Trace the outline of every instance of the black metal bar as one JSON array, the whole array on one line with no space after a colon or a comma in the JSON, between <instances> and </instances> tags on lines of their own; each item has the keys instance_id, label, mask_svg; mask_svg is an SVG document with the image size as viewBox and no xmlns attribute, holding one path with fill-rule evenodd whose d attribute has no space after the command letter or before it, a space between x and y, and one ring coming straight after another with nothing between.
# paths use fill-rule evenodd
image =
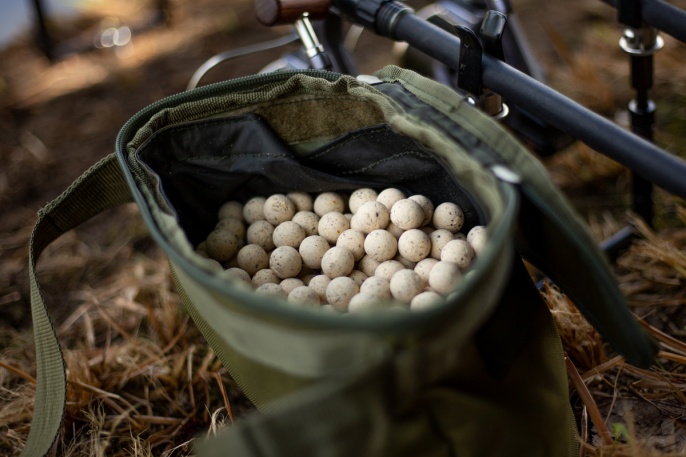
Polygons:
<instances>
[{"instance_id":1,"label":"black metal bar","mask_svg":"<svg viewBox=\"0 0 686 457\"><path fill-rule=\"evenodd\" d=\"M455 33L460 37L459 59L461 64L458 70L458 87L463 90L476 97L480 96L482 91L481 84L481 65L483 50L478 38L473 31L466 27L462 26L456 26Z\"/></svg>"},{"instance_id":2,"label":"black metal bar","mask_svg":"<svg viewBox=\"0 0 686 457\"><path fill-rule=\"evenodd\" d=\"M655 105L649 98L649 91L653 81L653 55L644 56L630 55L632 87L636 90L636 98L630 102L628 108L631 118L631 128L634 133L652 142L654 137L653 130L655 115ZM648 180L634 173L632 177L632 184L633 206L636 213L648 223L652 225L654 210L652 199L653 192L652 183Z\"/></svg>"},{"instance_id":3,"label":"black metal bar","mask_svg":"<svg viewBox=\"0 0 686 457\"><path fill-rule=\"evenodd\" d=\"M686 162L670 154L653 144L627 131L605 118L591 111L545 85L485 53L482 60L482 81L484 86L501 95L511 102L541 116L553 125L585 143L593 149L617 161L662 188L686 199ZM454 69L459 69L459 51L460 42L458 38L412 14L407 13L400 16L393 32L397 39L403 41Z\"/></svg>"},{"instance_id":4,"label":"black metal bar","mask_svg":"<svg viewBox=\"0 0 686 457\"><path fill-rule=\"evenodd\" d=\"M686 11L661 0L641 0L641 15L645 23L659 29L664 32L685 43L686 43ZM618 0L600 0L613 7L617 8L618 4Z\"/></svg>"},{"instance_id":5,"label":"black metal bar","mask_svg":"<svg viewBox=\"0 0 686 457\"><path fill-rule=\"evenodd\" d=\"M549 122L585 143L593 149L610 157L658 186L683 198L686 194L686 162L670 154L648 141L623 129L605 118L581 106L553 90L497 60L485 55L482 64L484 85L515 103L540 114Z\"/></svg>"}]
</instances>

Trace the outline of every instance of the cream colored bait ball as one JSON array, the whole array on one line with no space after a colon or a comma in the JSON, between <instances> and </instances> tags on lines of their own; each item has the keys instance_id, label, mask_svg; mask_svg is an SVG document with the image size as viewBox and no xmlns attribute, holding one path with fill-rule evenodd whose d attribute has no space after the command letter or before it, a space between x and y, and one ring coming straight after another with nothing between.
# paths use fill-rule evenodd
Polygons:
<instances>
[{"instance_id":1,"label":"cream colored bait ball","mask_svg":"<svg viewBox=\"0 0 686 457\"><path fill-rule=\"evenodd\" d=\"M302 267L302 259L299 253L295 248L288 246L282 246L272 250L269 261L269 268L281 279L297 276Z\"/></svg>"},{"instance_id":2,"label":"cream colored bait ball","mask_svg":"<svg viewBox=\"0 0 686 457\"><path fill-rule=\"evenodd\" d=\"M227 218L220 219L216 225L214 229L222 229L227 230L235 234L239 240L244 240L246 235L246 228L244 224L240 219L233 217L225 217Z\"/></svg>"},{"instance_id":3,"label":"cream colored bait ball","mask_svg":"<svg viewBox=\"0 0 686 457\"><path fill-rule=\"evenodd\" d=\"M446 261L454 263L458 265L462 271L466 270L471 263L474 257L474 250L466 240L453 240L447 243L443 248L441 252L441 261Z\"/></svg>"},{"instance_id":4,"label":"cream colored bait ball","mask_svg":"<svg viewBox=\"0 0 686 457\"><path fill-rule=\"evenodd\" d=\"M218 220L229 218L234 218L242 221L244 220L243 211L243 206L240 202L236 201L228 201L221 205L218 211Z\"/></svg>"},{"instance_id":5,"label":"cream colored bait ball","mask_svg":"<svg viewBox=\"0 0 686 457\"><path fill-rule=\"evenodd\" d=\"M391 296L390 285L390 279L379 276L372 276L365 280L360 287L360 293L364 293L375 297L379 300L390 300Z\"/></svg>"},{"instance_id":6,"label":"cream colored bait ball","mask_svg":"<svg viewBox=\"0 0 686 457\"><path fill-rule=\"evenodd\" d=\"M415 229L421 226L424 218L424 212L421 206L415 201L408 198L399 200L393 205L390 211L390 219L398 228L405 230Z\"/></svg>"},{"instance_id":7,"label":"cream colored bait ball","mask_svg":"<svg viewBox=\"0 0 686 457\"><path fill-rule=\"evenodd\" d=\"M365 234L359 231L352 229L347 229L336 239L336 246L344 248L350 251L353 255L355 261L359 261L365 254L364 246Z\"/></svg>"},{"instance_id":8,"label":"cream colored bait ball","mask_svg":"<svg viewBox=\"0 0 686 457\"><path fill-rule=\"evenodd\" d=\"M426 257L430 254L432 246L430 236L418 229L410 229L403 233L398 240L398 253L404 258L414 262L418 262Z\"/></svg>"},{"instance_id":9,"label":"cream colored bait ball","mask_svg":"<svg viewBox=\"0 0 686 457\"><path fill-rule=\"evenodd\" d=\"M285 279L284 279L279 283L286 293L287 294L289 294L294 288L305 285L303 281L301 279L297 278L287 278Z\"/></svg>"},{"instance_id":10,"label":"cream colored bait ball","mask_svg":"<svg viewBox=\"0 0 686 457\"><path fill-rule=\"evenodd\" d=\"M366 293L360 292L351 298L349 302L347 311L350 313L355 313L380 309L384 308L384 302L377 297Z\"/></svg>"},{"instance_id":11,"label":"cream colored bait ball","mask_svg":"<svg viewBox=\"0 0 686 457\"><path fill-rule=\"evenodd\" d=\"M390 290L393 297L398 300L409 305L412 299L424 289L424 283L417 273L412 270L407 269L403 269L394 274L390 281Z\"/></svg>"},{"instance_id":12,"label":"cream colored bait ball","mask_svg":"<svg viewBox=\"0 0 686 457\"><path fill-rule=\"evenodd\" d=\"M236 254L239 245L239 241L235 234L227 230L221 229L213 230L208 236L206 242L206 249L207 253L211 258L221 262L228 260Z\"/></svg>"},{"instance_id":13,"label":"cream colored bait ball","mask_svg":"<svg viewBox=\"0 0 686 457\"><path fill-rule=\"evenodd\" d=\"M456 263L440 261L432 267L429 276L429 286L437 293L443 296L449 294L460 280L462 275L459 267Z\"/></svg>"},{"instance_id":14,"label":"cream colored bait ball","mask_svg":"<svg viewBox=\"0 0 686 457\"><path fill-rule=\"evenodd\" d=\"M393 259L401 263L405 268L410 269L414 269L417 263L417 262L407 259L398 253Z\"/></svg>"},{"instance_id":15,"label":"cream colored bait ball","mask_svg":"<svg viewBox=\"0 0 686 457\"><path fill-rule=\"evenodd\" d=\"M303 263L307 268L320 269L323 256L331 247L326 239L319 235L312 235L305 238L301 243L298 250L302 258Z\"/></svg>"},{"instance_id":16,"label":"cream colored bait ball","mask_svg":"<svg viewBox=\"0 0 686 457\"><path fill-rule=\"evenodd\" d=\"M246 285L252 287L251 277L248 272L240 268L235 267L224 270L222 276L227 279L233 281L237 281Z\"/></svg>"},{"instance_id":17,"label":"cream colored bait ball","mask_svg":"<svg viewBox=\"0 0 686 457\"><path fill-rule=\"evenodd\" d=\"M298 211L293 217L292 221L296 223L302 227L305 231L307 236L316 235L318 234L318 228L319 218L316 214L311 211Z\"/></svg>"},{"instance_id":18,"label":"cream colored bait ball","mask_svg":"<svg viewBox=\"0 0 686 457\"><path fill-rule=\"evenodd\" d=\"M223 271L224 270L224 266L218 261L214 259L207 257L209 258L204 258L203 261L204 263L212 268L221 270Z\"/></svg>"},{"instance_id":19,"label":"cream colored bait ball","mask_svg":"<svg viewBox=\"0 0 686 457\"><path fill-rule=\"evenodd\" d=\"M275 273L271 269L268 268L257 271L253 276L252 279L252 285L255 289L264 284L268 283L279 284L281 279L277 277Z\"/></svg>"},{"instance_id":20,"label":"cream colored bait ball","mask_svg":"<svg viewBox=\"0 0 686 457\"><path fill-rule=\"evenodd\" d=\"M368 275L363 272L359 270L354 269L348 276L355 281L358 285L359 286L361 286L364 281L368 278Z\"/></svg>"},{"instance_id":21,"label":"cream colored bait ball","mask_svg":"<svg viewBox=\"0 0 686 457\"><path fill-rule=\"evenodd\" d=\"M377 201L383 204L390 210L394 204L398 201L406 198L405 194L400 190L396 188L388 188L383 190L379 193L377 197Z\"/></svg>"},{"instance_id":22,"label":"cream colored bait ball","mask_svg":"<svg viewBox=\"0 0 686 457\"><path fill-rule=\"evenodd\" d=\"M410 309L414 311L419 311L431 308L437 305L442 302L442 297L437 293L433 291L424 291L415 296L410 303Z\"/></svg>"},{"instance_id":23,"label":"cream colored bait ball","mask_svg":"<svg viewBox=\"0 0 686 457\"><path fill-rule=\"evenodd\" d=\"M348 205L352 214L354 214L358 211L359 207L368 202L377 200L378 193L374 189L368 188L361 188L356 190L351 193L349 198Z\"/></svg>"},{"instance_id":24,"label":"cream colored bait ball","mask_svg":"<svg viewBox=\"0 0 686 457\"><path fill-rule=\"evenodd\" d=\"M346 276L341 276L339 277L333 278L327 287L326 294L327 301L336 311L347 311L348 305L351 298L359 292L359 288L355 281Z\"/></svg>"},{"instance_id":25,"label":"cream colored bait ball","mask_svg":"<svg viewBox=\"0 0 686 457\"><path fill-rule=\"evenodd\" d=\"M246 202L243 208L243 218L247 224L251 224L259 220L265 220L264 213L264 206L266 199L263 197L253 197Z\"/></svg>"},{"instance_id":26,"label":"cream colored bait ball","mask_svg":"<svg viewBox=\"0 0 686 457\"><path fill-rule=\"evenodd\" d=\"M352 272L355 263L354 258L352 253L346 249L334 246L325 253L321 262L321 268L323 273L332 279L341 276L347 276Z\"/></svg>"},{"instance_id":27,"label":"cream colored bait ball","mask_svg":"<svg viewBox=\"0 0 686 457\"><path fill-rule=\"evenodd\" d=\"M269 264L269 256L261 246L254 244L248 244L239 250L237 257L237 261L238 267L246 271L251 277L260 270L267 268Z\"/></svg>"},{"instance_id":28,"label":"cream colored bait ball","mask_svg":"<svg viewBox=\"0 0 686 457\"><path fill-rule=\"evenodd\" d=\"M313 278L317 275L315 273L311 273L303 274L302 270L301 273L298 277L304 284L304 285L308 285L312 278ZM304 267L303 270L310 270L309 268Z\"/></svg>"},{"instance_id":29,"label":"cream colored bait ball","mask_svg":"<svg viewBox=\"0 0 686 457\"><path fill-rule=\"evenodd\" d=\"M324 192L317 195L313 204L313 210L318 216L322 217L324 214L332 212L345 213L346 200L344 196L337 192Z\"/></svg>"},{"instance_id":30,"label":"cream colored bait ball","mask_svg":"<svg viewBox=\"0 0 686 457\"><path fill-rule=\"evenodd\" d=\"M394 259L392 259L380 263L377 267L375 271L374 276L384 278L390 280L395 273L406 268L402 263Z\"/></svg>"},{"instance_id":31,"label":"cream colored bait ball","mask_svg":"<svg viewBox=\"0 0 686 457\"><path fill-rule=\"evenodd\" d=\"M428 285L429 281L429 276L430 272L434 265L440 261L431 257L428 257L418 262L414 269L414 270L423 280L425 285Z\"/></svg>"},{"instance_id":32,"label":"cream colored bait ball","mask_svg":"<svg viewBox=\"0 0 686 457\"><path fill-rule=\"evenodd\" d=\"M357 212L353 216L350 222L350 228L360 231L366 234L370 233L375 230L384 229L390 221L390 212L387 207L380 202L376 201L372 201L363 204L359 207Z\"/></svg>"},{"instance_id":33,"label":"cream colored bait ball","mask_svg":"<svg viewBox=\"0 0 686 457\"><path fill-rule=\"evenodd\" d=\"M261 285L255 289L255 293L261 295L277 298L287 298L287 295L283 289L279 284L270 283L266 283Z\"/></svg>"},{"instance_id":34,"label":"cream colored bait ball","mask_svg":"<svg viewBox=\"0 0 686 457\"><path fill-rule=\"evenodd\" d=\"M268 197L265 202L263 208L264 214L264 218L269 222L275 226L283 222L291 220L296 212L295 204L285 195L281 194L275 194Z\"/></svg>"},{"instance_id":35,"label":"cream colored bait ball","mask_svg":"<svg viewBox=\"0 0 686 457\"><path fill-rule=\"evenodd\" d=\"M273 235L273 242L276 247L287 246L293 247L297 249L301 243L307 236L305 230L298 224L292 221L285 221L274 228Z\"/></svg>"},{"instance_id":36,"label":"cream colored bait ball","mask_svg":"<svg viewBox=\"0 0 686 457\"><path fill-rule=\"evenodd\" d=\"M314 276L321 273L320 269L318 269L307 267L303 262L303 266L300 273L297 277L301 279L309 275Z\"/></svg>"},{"instance_id":37,"label":"cream colored bait ball","mask_svg":"<svg viewBox=\"0 0 686 457\"><path fill-rule=\"evenodd\" d=\"M318 227L319 235L323 236L329 243L336 244L337 239L342 233L350 228L350 222L341 212L337 212L329 212L321 216L319 222Z\"/></svg>"},{"instance_id":38,"label":"cream colored bait ball","mask_svg":"<svg viewBox=\"0 0 686 457\"><path fill-rule=\"evenodd\" d=\"M235 268L239 267L238 264L237 259L237 255L227 261L223 262L222 263L223 268L226 269L231 268ZM239 247L238 251L240 251L245 244L241 242L239 242Z\"/></svg>"},{"instance_id":39,"label":"cream colored bait ball","mask_svg":"<svg viewBox=\"0 0 686 457\"><path fill-rule=\"evenodd\" d=\"M460 207L454 203L450 202L444 202L437 206L434 211L432 221L435 229L445 229L453 233L458 232L464 223L464 213Z\"/></svg>"},{"instance_id":40,"label":"cream colored bait ball","mask_svg":"<svg viewBox=\"0 0 686 457\"><path fill-rule=\"evenodd\" d=\"M259 220L250 224L246 232L246 240L248 244L255 244L261 246L266 251L270 251L275 248L273 240L273 233L275 228L272 224L265 220Z\"/></svg>"},{"instance_id":41,"label":"cream colored bait ball","mask_svg":"<svg viewBox=\"0 0 686 457\"><path fill-rule=\"evenodd\" d=\"M205 258L209 258L209 256L207 253L207 244L206 240L201 242L196 246L195 253Z\"/></svg>"},{"instance_id":42,"label":"cream colored bait ball","mask_svg":"<svg viewBox=\"0 0 686 457\"><path fill-rule=\"evenodd\" d=\"M294 204L297 212L304 211L313 211L313 198L310 194L306 192L295 191L285 194Z\"/></svg>"},{"instance_id":43,"label":"cream colored bait ball","mask_svg":"<svg viewBox=\"0 0 686 457\"><path fill-rule=\"evenodd\" d=\"M365 253L380 262L382 262L393 258L397 253L397 239L389 232L382 229L378 229L369 233L365 239L364 245Z\"/></svg>"},{"instance_id":44,"label":"cream colored bait ball","mask_svg":"<svg viewBox=\"0 0 686 457\"><path fill-rule=\"evenodd\" d=\"M327 276L323 274L319 274L321 275L316 275L306 284L317 293L322 303L326 303L326 291L328 286L332 279Z\"/></svg>"},{"instance_id":45,"label":"cream colored bait ball","mask_svg":"<svg viewBox=\"0 0 686 457\"><path fill-rule=\"evenodd\" d=\"M304 285L296 287L290 291L287 295L287 300L292 303L303 305L316 306L320 305L320 299L318 293L309 287Z\"/></svg>"},{"instance_id":46,"label":"cream colored bait ball","mask_svg":"<svg viewBox=\"0 0 686 457\"><path fill-rule=\"evenodd\" d=\"M309 281L315 276L321 273L319 269L313 269L303 265L303 267L301 271L301 273L298 277L303 281L305 285L308 285Z\"/></svg>"},{"instance_id":47,"label":"cream colored bait ball","mask_svg":"<svg viewBox=\"0 0 686 457\"><path fill-rule=\"evenodd\" d=\"M487 231L485 226L479 225L475 226L467 233L466 240L473 248L477 256L481 253L485 246L487 242Z\"/></svg>"},{"instance_id":48,"label":"cream colored bait ball","mask_svg":"<svg viewBox=\"0 0 686 457\"><path fill-rule=\"evenodd\" d=\"M385 229L386 230L393 234L396 239L397 239L406 231L395 225L392 221L390 222L389 222Z\"/></svg>"},{"instance_id":49,"label":"cream colored bait ball","mask_svg":"<svg viewBox=\"0 0 686 457\"><path fill-rule=\"evenodd\" d=\"M455 235L448 230L444 229L439 229L431 232L429 235L431 243L431 247L430 256L435 259L440 260L441 256L441 251L446 244L451 241L455 239Z\"/></svg>"},{"instance_id":50,"label":"cream colored bait ball","mask_svg":"<svg viewBox=\"0 0 686 457\"><path fill-rule=\"evenodd\" d=\"M374 276L376 268L380 265L380 262L367 255L365 255L358 263L357 268L368 276Z\"/></svg>"},{"instance_id":51,"label":"cream colored bait ball","mask_svg":"<svg viewBox=\"0 0 686 457\"><path fill-rule=\"evenodd\" d=\"M429 224L432 220L434 210L434 206L432 201L428 197L418 194L416 194L409 197L408 198L414 201L419 204L423 211L424 215L421 225L423 226Z\"/></svg>"}]
</instances>

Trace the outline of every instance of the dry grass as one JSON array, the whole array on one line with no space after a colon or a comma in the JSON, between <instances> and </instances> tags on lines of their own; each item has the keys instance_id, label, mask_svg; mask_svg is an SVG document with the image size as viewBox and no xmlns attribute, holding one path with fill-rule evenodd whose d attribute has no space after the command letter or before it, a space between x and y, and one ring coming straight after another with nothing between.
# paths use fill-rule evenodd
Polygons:
<instances>
[{"instance_id":1,"label":"dry grass","mask_svg":"<svg viewBox=\"0 0 686 457\"><path fill-rule=\"evenodd\" d=\"M646 329L660 344L659 365L648 370L640 369L625 363L621 357L608 355L604 343L566 296L552 286L546 286L543 293L557 323L566 352L571 391L577 414L580 419L580 431L586 455L601 456L670 456L683 455L686 450L686 434L682 426L686 409L686 349L683 313L683 282L686 277L686 257L683 252L686 233L686 211L679 207L678 214L682 222L680 226L657 233L635 216L631 220L641 237L617 260L617 275L620 286Z\"/></svg>"},{"instance_id":2,"label":"dry grass","mask_svg":"<svg viewBox=\"0 0 686 457\"><path fill-rule=\"evenodd\" d=\"M232 417L232 410L243 411L251 408L185 313L172 286L167 264L154 248L147 255L130 247L142 238L136 234L122 233L103 246L86 246L76 234L62 238L46 255L41 265L41 279L47 290L69 277L86 273L62 306L74 310L58 321L57 332L63 347L68 375L67 407L64 425L59 441L58 456L140 456L151 455L174 456L188 455L191 440L201 433L207 433ZM30 423L35 384L35 372L32 335L3 327L0 334L3 349L0 358L0 425L0 455L14 455L22 448ZM143 228L132 207L119 216L133 219L133 227Z\"/></svg>"}]
</instances>

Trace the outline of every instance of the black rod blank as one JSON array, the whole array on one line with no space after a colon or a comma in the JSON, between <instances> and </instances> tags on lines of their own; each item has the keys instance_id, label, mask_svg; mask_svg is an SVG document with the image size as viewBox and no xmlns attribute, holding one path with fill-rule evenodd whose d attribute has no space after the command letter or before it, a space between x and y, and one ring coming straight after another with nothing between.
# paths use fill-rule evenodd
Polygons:
<instances>
[{"instance_id":1,"label":"black rod blank","mask_svg":"<svg viewBox=\"0 0 686 457\"><path fill-rule=\"evenodd\" d=\"M615 160L656 185L682 198L686 198L686 162L672 155L648 141L626 130L499 60L484 53L482 60L482 79L483 85L504 97L512 103L540 116L556 127L583 142L593 149ZM406 42L413 47L454 69L460 69L459 55L460 43L459 38L413 14L407 13L398 17L393 38Z\"/></svg>"}]
</instances>

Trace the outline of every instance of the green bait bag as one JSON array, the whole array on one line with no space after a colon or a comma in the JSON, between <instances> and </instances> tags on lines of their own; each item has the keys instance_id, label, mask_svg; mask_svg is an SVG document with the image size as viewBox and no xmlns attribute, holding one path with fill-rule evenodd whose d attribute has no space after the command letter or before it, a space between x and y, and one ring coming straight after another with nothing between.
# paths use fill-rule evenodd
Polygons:
<instances>
[{"instance_id":1,"label":"green bait bag","mask_svg":"<svg viewBox=\"0 0 686 457\"><path fill-rule=\"evenodd\" d=\"M45 455L53 445L63 417L66 382L62 355L35 279L35 263L42 250L55 238L107 208L134 200L155 241L165 251L185 308L219 358L257 409L214 437L197 441L198 456L523 456L577 456L577 433L571 409L562 345L552 319L521 259L527 260L549 277L571 298L601 335L632 364L644 367L653 363L656 347L627 309L608 265L584 225L549 179L545 169L505 130L449 88L398 67L387 67L373 76L356 78L323 71L284 71L241 78L177 94L145 108L126 123L117 139L116 152L99 162L42 211L32 237L30 253L33 315L38 367L35 413L24 456ZM465 231L475 225L487 226L488 242L473 264L473 272L457 284L447 300L423 312L382 311L341 315L262 296L223 278L220 270L196 253L196 247L215 226L218 208L226 201L291 192L351 191L360 187L395 188L429 197L435 205L451 200L465 209Z\"/></svg>"}]
</instances>

